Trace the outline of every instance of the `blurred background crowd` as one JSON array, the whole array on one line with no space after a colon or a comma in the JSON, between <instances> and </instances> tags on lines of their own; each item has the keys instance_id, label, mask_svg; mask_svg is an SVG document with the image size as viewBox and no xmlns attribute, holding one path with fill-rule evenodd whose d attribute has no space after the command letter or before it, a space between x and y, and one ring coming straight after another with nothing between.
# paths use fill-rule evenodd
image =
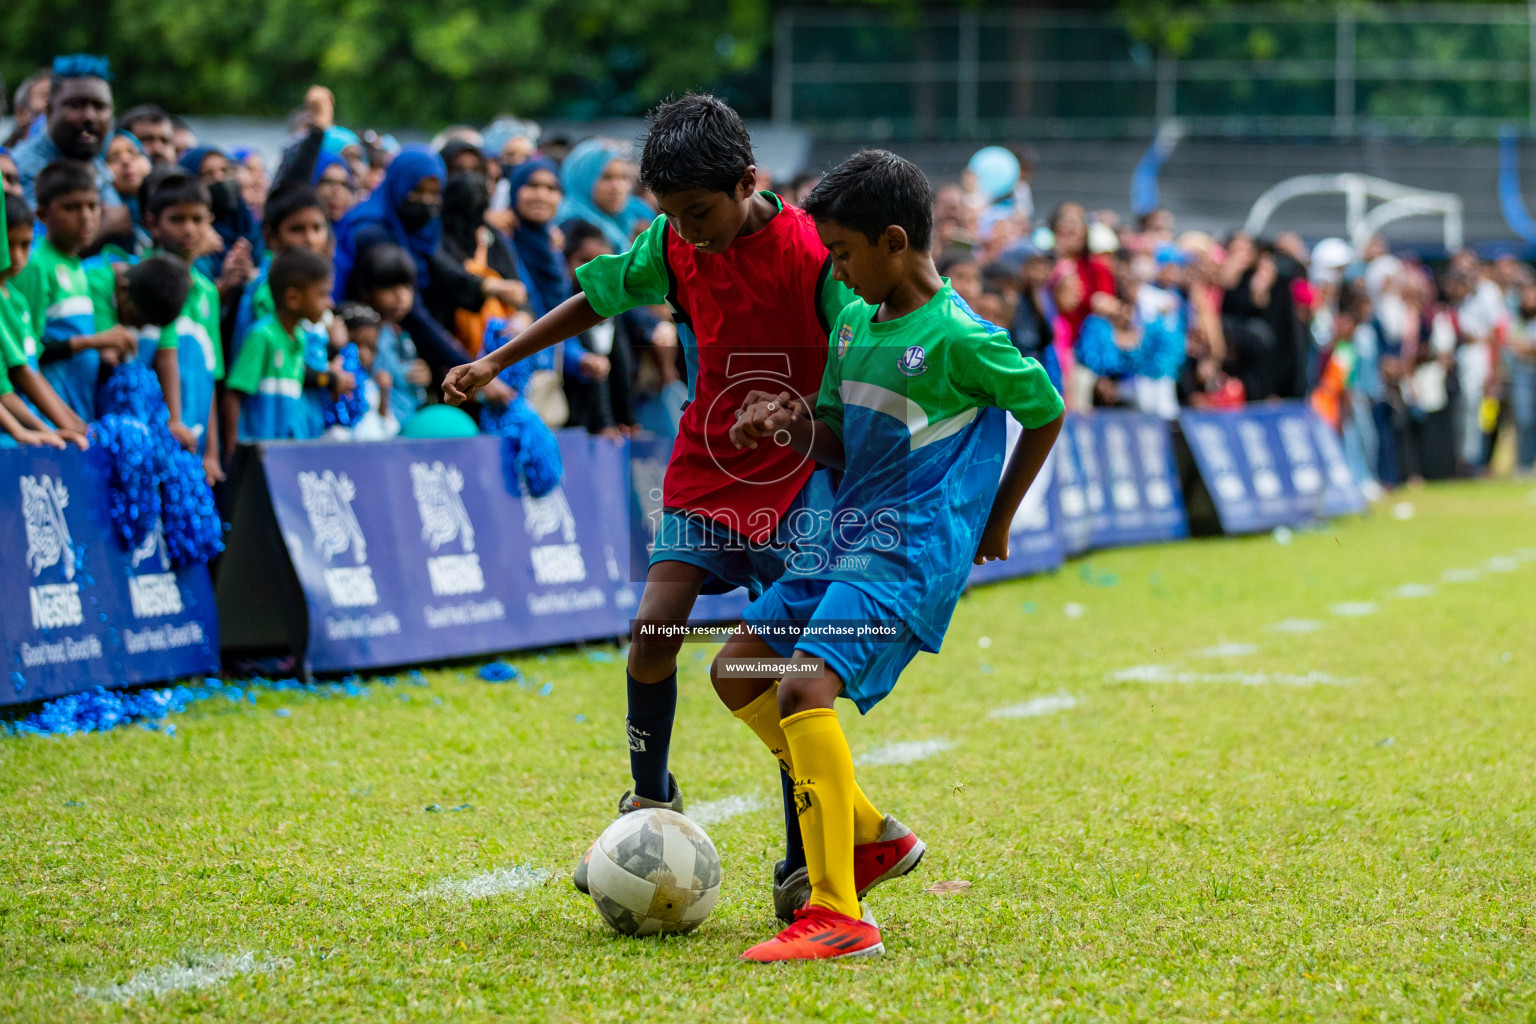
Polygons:
<instances>
[{"instance_id":1,"label":"blurred background crowd","mask_svg":"<svg viewBox=\"0 0 1536 1024\"><path fill-rule=\"evenodd\" d=\"M280 161L255 148L207 146L175 112L150 102L119 110L105 66L66 58L20 83L13 96L14 124L0 156L8 205L29 214L8 216L13 254L42 246L54 224L38 186L54 164L71 164L93 177L100 217L68 255L99 274L170 249L190 262L217 307L205 320L209 394L235 394L221 442L209 451L206 428L188 436L205 454L212 480L236 439L331 437L381 438L443 429L437 382L449 368L503 342L571 294L573 269L599 255L624 251L657 213L637 184L632 139L546 133L533 121L507 116L482 126L451 125L425 145L401 145L389 134L343 127L330 90L313 86L292 116ZM1352 468L1367 493L1498 467L1529 475L1536 466L1536 274L1513 254L1489 260L1463 249L1432 265L1375 237L1358 250L1343 239L1181 230L1176 210L1155 206L1133 217L1031 190L1036 159L1028 148L991 146L978 150L956 180L936 180L934 259L962 297L984 318L1009 328L1015 345L1044 364L1073 410L1128 406L1172 420L1182 407L1223 408L1276 399L1306 399L1341 436ZM686 393L684 360L665 307L626 314L564 344L516 380L544 423L612 436L673 430ZM297 249L324 260L331 301L291 311L306 370L299 378L240 352L285 305L269 283L274 261ZM153 354L153 327L136 326L95 345L105 361ZM169 235L170 200L206 208L206 224L179 246ZM815 184L811 173L778 182L761 170L759 184L794 204ZM79 352L39 343L30 364L47 379ZM277 417L254 415L250 405L275 390L295 403ZM96 289L95 332L114 327L109 286ZM513 396L510 382L486 390L480 422ZM360 416L326 416L340 400L361 406ZM285 286L297 272L292 258L281 271ZM32 324L40 342L50 326Z\"/></svg>"}]
</instances>

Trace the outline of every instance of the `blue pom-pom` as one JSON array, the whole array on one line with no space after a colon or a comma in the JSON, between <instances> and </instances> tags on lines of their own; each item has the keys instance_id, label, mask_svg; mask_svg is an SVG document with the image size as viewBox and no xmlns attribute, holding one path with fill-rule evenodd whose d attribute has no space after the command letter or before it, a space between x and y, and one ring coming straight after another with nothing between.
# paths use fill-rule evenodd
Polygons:
<instances>
[{"instance_id":1,"label":"blue pom-pom","mask_svg":"<svg viewBox=\"0 0 1536 1024\"><path fill-rule=\"evenodd\" d=\"M100 404L104 413L93 427L93 442L106 449L109 465L109 513L116 535L131 549L142 544L160 519L168 553L174 565L206 562L223 549L223 527L200 459L181 447L169 430L169 413L159 381L151 369L137 360L118 366L102 387Z\"/></svg>"},{"instance_id":2,"label":"blue pom-pom","mask_svg":"<svg viewBox=\"0 0 1536 1024\"><path fill-rule=\"evenodd\" d=\"M322 411L326 427L338 426L351 427L358 423L369 410L362 392L366 374L361 365L356 344L348 343L340 352L343 370L353 375L358 385L350 392L343 394L328 403Z\"/></svg>"},{"instance_id":3,"label":"blue pom-pom","mask_svg":"<svg viewBox=\"0 0 1536 1024\"><path fill-rule=\"evenodd\" d=\"M165 398L158 379L152 370L140 360L131 360L118 366L111 374L101 389L100 412L104 414L117 414L131 417L151 424L159 415L169 419Z\"/></svg>"},{"instance_id":4,"label":"blue pom-pom","mask_svg":"<svg viewBox=\"0 0 1536 1024\"><path fill-rule=\"evenodd\" d=\"M91 426L91 443L106 450L110 467L108 485L108 513L114 534L131 550L142 544L162 514L161 495L156 472L160 462L159 447L150 429L142 420L116 413L108 413Z\"/></svg>"},{"instance_id":5,"label":"blue pom-pom","mask_svg":"<svg viewBox=\"0 0 1536 1024\"><path fill-rule=\"evenodd\" d=\"M557 439L530 404L520 395L504 408L482 407L481 424L483 432L504 437L503 457L504 469L510 488L519 493L524 490L533 497L543 497L555 489L563 477L563 466Z\"/></svg>"},{"instance_id":6,"label":"blue pom-pom","mask_svg":"<svg viewBox=\"0 0 1536 1024\"><path fill-rule=\"evenodd\" d=\"M110 82L113 78L107 56L78 53L74 54L56 56L53 61L52 68L54 74L61 78L97 77Z\"/></svg>"},{"instance_id":7,"label":"blue pom-pom","mask_svg":"<svg viewBox=\"0 0 1536 1024\"><path fill-rule=\"evenodd\" d=\"M163 532L171 562L178 566L208 562L224 549L223 534L224 528L200 458L180 447L165 449L161 469Z\"/></svg>"}]
</instances>

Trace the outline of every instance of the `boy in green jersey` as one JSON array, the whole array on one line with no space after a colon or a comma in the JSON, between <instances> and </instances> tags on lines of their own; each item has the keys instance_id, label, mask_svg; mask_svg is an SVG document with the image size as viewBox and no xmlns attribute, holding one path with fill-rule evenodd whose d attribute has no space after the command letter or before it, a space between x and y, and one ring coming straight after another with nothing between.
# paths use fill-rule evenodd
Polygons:
<instances>
[{"instance_id":1,"label":"boy in green jersey","mask_svg":"<svg viewBox=\"0 0 1536 1024\"><path fill-rule=\"evenodd\" d=\"M842 695L866 712L890 692L899 674L919 651L937 652L972 565L1008 556L1008 525L1060 431L1064 405L1038 362L1021 356L1004 330L980 318L938 273L930 256L933 193L917 167L890 152L866 150L826 175L804 203L832 257L833 274L857 295L832 324L833 349L814 407L787 394L750 394L731 433L734 444L751 450L786 445L844 473L833 507L826 549L792 561L784 576L746 609L742 626L717 657L712 675L721 698L737 715L777 697L758 721L778 715L780 732L767 746L787 749L808 861L809 900L788 929L742 954L753 962L871 956L885 951L878 927L859 902L864 892L923 853L916 837L892 835L871 858L854 838L863 823L883 818L855 783L850 751L832 705ZM732 658L759 662L776 657L793 660L782 681L730 675ZM1004 467L1007 411L1025 430Z\"/></svg>"}]
</instances>

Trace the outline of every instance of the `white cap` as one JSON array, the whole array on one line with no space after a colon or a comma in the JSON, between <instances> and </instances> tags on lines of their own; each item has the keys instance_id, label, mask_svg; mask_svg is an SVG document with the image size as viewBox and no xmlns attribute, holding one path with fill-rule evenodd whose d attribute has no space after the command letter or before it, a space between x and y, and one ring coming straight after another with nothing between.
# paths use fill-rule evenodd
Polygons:
<instances>
[{"instance_id":1,"label":"white cap","mask_svg":"<svg viewBox=\"0 0 1536 1024\"><path fill-rule=\"evenodd\" d=\"M1354 260L1353 248L1343 238L1331 237L1319 241L1314 247L1311 254L1312 269L1316 271L1332 271L1345 267Z\"/></svg>"}]
</instances>

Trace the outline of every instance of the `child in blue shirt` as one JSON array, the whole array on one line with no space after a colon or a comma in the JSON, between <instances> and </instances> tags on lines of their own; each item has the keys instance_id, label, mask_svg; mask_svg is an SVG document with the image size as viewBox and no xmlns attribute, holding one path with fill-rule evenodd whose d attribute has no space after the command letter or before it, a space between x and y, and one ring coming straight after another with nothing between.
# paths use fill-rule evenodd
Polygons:
<instances>
[{"instance_id":1,"label":"child in blue shirt","mask_svg":"<svg viewBox=\"0 0 1536 1024\"><path fill-rule=\"evenodd\" d=\"M330 310L333 273L330 261L306 249L295 248L278 256L272 263L267 278L277 310L254 324L228 375L221 413L226 456L232 455L235 437L244 441L306 439L318 436L302 394L306 385L350 391L354 385L350 373L312 370L305 365L305 341L298 328L302 321L317 322Z\"/></svg>"}]
</instances>

